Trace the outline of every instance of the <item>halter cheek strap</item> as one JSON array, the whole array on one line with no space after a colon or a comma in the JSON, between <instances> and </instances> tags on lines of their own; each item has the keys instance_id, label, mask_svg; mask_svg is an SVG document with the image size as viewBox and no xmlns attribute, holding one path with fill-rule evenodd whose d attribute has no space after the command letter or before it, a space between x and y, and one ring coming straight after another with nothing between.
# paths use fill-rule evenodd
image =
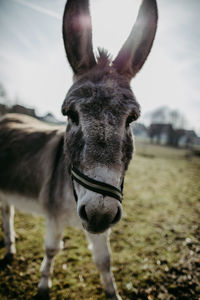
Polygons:
<instances>
[{"instance_id":1,"label":"halter cheek strap","mask_svg":"<svg viewBox=\"0 0 200 300\"><path fill-rule=\"evenodd\" d=\"M90 178L82 173L78 170L76 168L72 167L71 171L72 181L74 180L87 189L92 191L103 195L104 196L109 196L114 198L121 202L122 201L122 197L123 183L121 189L122 190L120 190L114 186L113 186L109 184L98 181ZM75 199L78 200L77 197L77 195L75 189L73 184L73 186Z\"/></svg>"}]
</instances>

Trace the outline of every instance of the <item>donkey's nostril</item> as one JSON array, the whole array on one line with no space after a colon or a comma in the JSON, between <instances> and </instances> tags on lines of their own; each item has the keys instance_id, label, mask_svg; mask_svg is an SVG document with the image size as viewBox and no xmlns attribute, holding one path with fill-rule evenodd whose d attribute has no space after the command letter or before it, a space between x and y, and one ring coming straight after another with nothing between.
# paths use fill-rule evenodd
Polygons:
<instances>
[{"instance_id":1,"label":"donkey's nostril","mask_svg":"<svg viewBox=\"0 0 200 300\"><path fill-rule=\"evenodd\" d=\"M112 224L116 224L121 218L121 210L118 206L118 210L116 215L112 222Z\"/></svg>"},{"instance_id":2,"label":"donkey's nostril","mask_svg":"<svg viewBox=\"0 0 200 300\"><path fill-rule=\"evenodd\" d=\"M85 205L81 206L81 207L79 211L79 214L81 218L85 221L88 221L88 219L85 208Z\"/></svg>"}]
</instances>

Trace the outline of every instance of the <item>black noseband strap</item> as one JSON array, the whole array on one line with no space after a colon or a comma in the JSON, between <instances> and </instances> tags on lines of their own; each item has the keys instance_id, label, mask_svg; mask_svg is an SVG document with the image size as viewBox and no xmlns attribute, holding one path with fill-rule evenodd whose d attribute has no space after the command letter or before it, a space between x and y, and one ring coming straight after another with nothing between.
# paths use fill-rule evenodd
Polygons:
<instances>
[{"instance_id":1,"label":"black noseband strap","mask_svg":"<svg viewBox=\"0 0 200 300\"><path fill-rule=\"evenodd\" d=\"M72 179L74 180L87 189L92 191L103 195L104 196L109 196L114 198L121 202L122 200L122 191L121 191L117 188L109 184L108 184L92 179L85 175L80 172L80 171L73 167L71 170ZM77 195L75 198L76 198L77 201Z\"/></svg>"}]
</instances>

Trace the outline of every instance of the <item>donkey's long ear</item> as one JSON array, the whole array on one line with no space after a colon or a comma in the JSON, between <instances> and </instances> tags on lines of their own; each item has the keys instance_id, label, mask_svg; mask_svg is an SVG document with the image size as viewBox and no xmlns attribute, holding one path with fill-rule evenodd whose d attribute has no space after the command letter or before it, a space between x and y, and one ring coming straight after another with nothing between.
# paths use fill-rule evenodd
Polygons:
<instances>
[{"instance_id":1,"label":"donkey's long ear","mask_svg":"<svg viewBox=\"0 0 200 300\"><path fill-rule=\"evenodd\" d=\"M92 44L92 38L91 19L89 11L89 5L88 0L68 0L65 7L63 18L63 34L64 44L68 60L73 70L75 75L80 75L87 71L96 64L95 58L93 53Z\"/></svg>"},{"instance_id":2,"label":"donkey's long ear","mask_svg":"<svg viewBox=\"0 0 200 300\"><path fill-rule=\"evenodd\" d=\"M113 64L120 74L124 74L129 80L134 77L143 65L151 49L154 39L156 31L158 17L156 0L143 0L135 23L130 34L128 38L121 49L116 58L113 62Z\"/></svg>"}]
</instances>

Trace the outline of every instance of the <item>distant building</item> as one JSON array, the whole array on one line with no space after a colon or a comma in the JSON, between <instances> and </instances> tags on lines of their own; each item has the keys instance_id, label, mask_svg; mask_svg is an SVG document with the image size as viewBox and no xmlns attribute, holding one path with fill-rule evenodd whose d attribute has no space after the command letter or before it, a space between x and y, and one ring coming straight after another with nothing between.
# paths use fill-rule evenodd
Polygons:
<instances>
[{"instance_id":1,"label":"distant building","mask_svg":"<svg viewBox=\"0 0 200 300\"><path fill-rule=\"evenodd\" d=\"M60 121L56 119L52 113L48 113L44 116L38 118L43 121L48 123L61 125L63 124L67 124L64 122Z\"/></svg>"},{"instance_id":2,"label":"distant building","mask_svg":"<svg viewBox=\"0 0 200 300\"><path fill-rule=\"evenodd\" d=\"M1 116L7 113L8 111L8 107L5 105L0 103L0 116Z\"/></svg>"},{"instance_id":3,"label":"distant building","mask_svg":"<svg viewBox=\"0 0 200 300\"><path fill-rule=\"evenodd\" d=\"M183 147L190 147L192 145L199 145L200 143L200 138L196 135L195 131L191 130L184 130L184 131L178 141L178 145L176 146Z\"/></svg>"},{"instance_id":4,"label":"distant building","mask_svg":"<svg viewBox=\"0 0 200 300\"><path fill-rule=\"evenodd\" d=\"M0 116L1 116L7 113L17 113L24 114L34 117L36 117L36 114L34 109L23 107L25 106L19 105L17 104L10 107L9 107L4 104L0 104Z\"/></svg>"},{"instance_id":5,"label":"distant building","mask_svg":"<svg viewBox=\"0 0 200 300\"><path fill-rule=\"evenodd\" d=\"M150 136L151 142L152 142L163 145L170 145L172 142L173 136L173 132L174 132L173 128L171 124L154 123L150 125L148 133L149 133L149 138Z\"/></svg>"},{"instance_id":6,"label":"distant building","mask_svg":"<svg viewBox=\"0 0 200 300\"><path fill-rule=\"evenodd\" d=\"M154 123L150 125L149 130L149 136L151 140L151 142L156 143L162 145L167 145L177 147L190 147L190 146L199 144L199 142L200 138L196 135L195 131L191 130L179 129L174 129L172 125L173 124L154 124Z\"/></svg>"},{"instance_id":7,"label":"distant building","mask_svg":"<svg viewBox=\"0 0 200 300\"><path fill-rule=\"evenodd\" d=\"M25 107L21 105L17 104L10 107L7 106L3 104L0 104L0 116L1 116L7 113L14 113L25 114L38 119L40 120L48 123L61 125L65 123L56 119L53 115L54 114L48 113L44 116L40 116L36 115L36 113L34 109Z\"/></svg>"},{"instance_id":8,"label":"distant building","mask_svg":"<svg viewBox=\"0 0 200 300\"><path fill-rule=\"evenodd\" d=\"M16 104L17 105L13 105L9 110L9 112L16 113L24 114L34 117L36 117L36 114L34 109L24 107L24 106Z\"/></svg>"},{"instance_id":9,"label":"distant building","mask_svg":"<svg viewBox=\"0 0 200 300\"><path fill-rule=\"evenodd\" d=\"M149 141L148 129L147 128L144 124L138 123L134 123L132 126L132 130L134 134L134 136L138 139L136 140L145 141Z\"/></svg>"}]
</instances>

